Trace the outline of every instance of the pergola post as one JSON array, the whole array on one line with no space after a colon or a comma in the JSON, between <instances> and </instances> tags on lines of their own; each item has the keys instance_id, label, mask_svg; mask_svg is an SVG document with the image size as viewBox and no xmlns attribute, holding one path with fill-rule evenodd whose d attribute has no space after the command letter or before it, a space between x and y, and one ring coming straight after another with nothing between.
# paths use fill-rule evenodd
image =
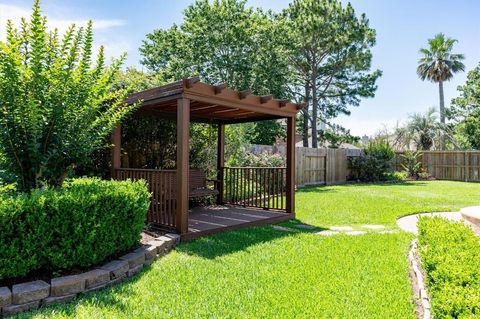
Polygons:
<instances>
[{"instance_id":1,"label":"pergola post","mask_svg":"<svg viewBox=\"0 0 480 319\"><path fill-rule=\"evenodd\" d=\"M121 125L119 124L114 130L112 137L113 148L112 151L112 162L111 177L114 178L116 177L116 169L120 169L121 167Z\"/></svg>"},{"instance_id":2,"label":"pergola post","mask_svg":"<svg viewBox=\"0 0 480 319\"><path fill-rule=\"evenodd\" d=\"M218 133L217 138L218 136L217 147L217 188L219 193L217 196L217 204L224 204L224 165L225 143L225 124L218 124Z\"/></svg>"},{"instance_id":3,"label":"pergola post","mask_svg":"<svg viewBox=\"0 0 480 319\"><path fill-rule=\"evenodd\" d=\"M185 98L181 98L177 100L177 160L176 164L177 166L176 170L177 180L177 197L176 226L176 230L181 234L187 233L188 229L188 185L189 163L189 137L190 115L190 100Z\"/></svg>"},{"instance_id":4,"label":"pergola post","mask_svg":"<svg viewBox=\"0 0 480 319\"><path fill-rule=\"evenodd\" d=\"M287 118L287 150L286 173L286 209L287 213L295 214L295 150L295 143L296 121L296 117L292 116Z\"/></svg>"}]
</instances>

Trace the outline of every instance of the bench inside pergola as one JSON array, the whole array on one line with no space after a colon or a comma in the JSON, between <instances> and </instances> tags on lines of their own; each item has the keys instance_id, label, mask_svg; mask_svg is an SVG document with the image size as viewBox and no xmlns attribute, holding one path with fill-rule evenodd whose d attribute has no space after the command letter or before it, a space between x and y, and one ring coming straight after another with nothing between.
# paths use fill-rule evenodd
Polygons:
<instances>
[{"instance_id":1,"label":"bench inside pergola","mask_svg":"<svg viewBox=\"0 0 480 319\"><path fill-rule=\"evenodd\" d=\"M114 145L112 163L114 179L146 179L152 194L151 204L147 215L147 222L161 228L175 229L185 239L190 239L206 234L253 225L274 223L295 217L295 121L297 113L303 106L287 100L276 99L271 96L257 96L248 91L236 91L228 88L226 84L212 85L200 82L197 76L144 91L135 93L128 97L127 103L140 103L135 115L175 120L177 124L177 146L176 169L168 170L129 168L121 167L121 125L116 128L113 138ZM225 125L274 119L286 119L286 167L224 167L225 146ZM191 170L189 162L189 127L191 122L209 123L218 128L217 157L217 175L214 189L206 187L206 184L200 181L201 175L197 170ZM189 200L194 192L216 195L217 207L189 209Z\"/></svg>"}]
</instances>

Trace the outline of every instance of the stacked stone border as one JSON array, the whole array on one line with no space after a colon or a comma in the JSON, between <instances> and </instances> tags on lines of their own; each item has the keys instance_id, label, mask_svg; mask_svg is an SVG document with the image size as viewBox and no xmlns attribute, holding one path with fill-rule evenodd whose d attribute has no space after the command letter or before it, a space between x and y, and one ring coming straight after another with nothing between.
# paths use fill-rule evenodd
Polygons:
<instances>
[{"instance_id":1,"label":"stacked stone border","mask_svg":"<svg viewBox=\"0 0 480 319\"><path fill-rule=\"evenodd\" d=\"M96 291L117 284L141 271L146 266L152 264L154 260L166 254L178 244L180 240L180 236L176 234L166 234L153 240L116 260L107 263L84 273L60 277L51 279L49 284L45 281L39 280L17 284L10 287L0 287L0 318L7 317L25 311L35 309L57 303L63 303L71 301L80 294Z\"/></svg>"},{"instance_id":2,"label":"stacked stone border","mask_svg":"<svg viewBox=\"0 0 480 319\"><path fill-rule=\"evenodd\" d=\"M408 259L410 268L410 274L414 295L414 299L416 307L417 318L422 319L432 319L431 310L431 305L429 297L427 291L425 283L425 278L424 273L421 267L420 256L419 258L418 251L417 240L413 240L411 243L410 248L408 255Z\"/></svg>"}]
</instances>

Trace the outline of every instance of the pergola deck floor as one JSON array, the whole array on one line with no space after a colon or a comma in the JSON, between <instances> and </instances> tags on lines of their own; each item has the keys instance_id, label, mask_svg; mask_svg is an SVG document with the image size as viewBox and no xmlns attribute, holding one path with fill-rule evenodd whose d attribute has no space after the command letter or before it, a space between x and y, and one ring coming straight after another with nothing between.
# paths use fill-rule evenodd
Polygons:
<instances>
[{"instance_id":1,"label":"pergola deck floor","mask_svg":"<svg viewBox=\"0 0 480 319\"><path fill-rule=\"evenodd\" d=\"M215 205L204 207L197 207L190 210L189 213L188 232L182 236L182 239L189 240L202 236L229 230L237 229L246 227L270 224L278 223L295 217L295 215L283 212L250 208L246 208L228 205Z\"/></svg>"}]
</instances>

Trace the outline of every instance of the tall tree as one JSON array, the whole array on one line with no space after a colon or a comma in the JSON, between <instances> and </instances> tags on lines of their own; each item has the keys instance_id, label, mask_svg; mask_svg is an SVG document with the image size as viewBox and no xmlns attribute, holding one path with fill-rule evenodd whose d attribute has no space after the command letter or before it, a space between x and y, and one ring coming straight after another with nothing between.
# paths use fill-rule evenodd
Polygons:
<instances>
[{"instance_id":1,"label":"tall tree","mask_svg":"<svg viewBox=\"0 0 480 319\"><path fill-rule=\"evenodd\" d=\"M375 43L375 30L370 28L368 20L364 14L357 17L352 6L348 3L344 8L338 0L294 0L283 13L283 24L287 56L290 69L295 78L291 87L298 100L304 100L311 105L311 115L307 107L303 115L310 120L304 122L304 145L308 141L305 135L308 131L306 124L310 123L312 130L312 147L318 147L318 132L317 127L320 122L326 123L340 114L349 114L349 106L358 106L362 97L373 97L377 88L376 81L381 75L381 70L370 72L372 59L371 48Z\"/></svg>"},{"instance_id":2,"label":"tall tree","mask_svg":"<svg viewBox=\"0 0 480 319\"><path fill-rule=\"evenodd\" d=\"M435 37L428 40L428 48L421 48L420 52L422 56L418 63L417 69L417 73L421 80L428 80L435 83L438 83L439 88L440 112L440 122L445 125L445 115L444 92L443 83L453 78L454 73L464 71L465 66L462 62L464 59L464 55L452 53L453 47L457 40L447 37L442 33L438 33ZM441 136L440 141L440 149L445 150L445 140L444 136Z\"/></svg>"},{"instance_id":3,"label":"tall tree","mask_svg":"<svg viewBox=\"0 0 480 319\"><path fill-rule=\"evenodd\" d=\"M148 69L160 74L166 82L197 74L203 80L212 84L226 83L234 89L241 90L251 89L253 93L258 95L271 94L278 98L287 98L288 71L282 48L274 42L281 34L272 15L264 12L247 7L245 0L199 0L185 10L182 24L166 30L156 30L148 35L140 50L143 56L142 62ZM258 122L258 131L250 136L264 136L265 132L274 136L261 139L255 142L275 141L274 137L283 130L277 121L264 123Z\"/></svg>"},{"instance_id":4,"label":"tall tree","mask_svg":"<svg viewBox=\"0 0 480 319\"><path fill-rule=\"evenodd\" d=\"M480 149L480 62L475 68L468 73L466 83L458 88L460 95L452 100L451 104L451 108L447 110L447 114L450 119L454 120L455 124L455 128L459 138L463 143L465 148L471 148Z\"/></svg>"},{"instance_id":5,"label":"tall tree","mask_svg":"<svg viewBox=\"0 0 480 319\"><path fill-rule=\"evenodd\" d=\"M22 20L21 29L16 29L11 21L7 21L7 36L5 42L0 41L0 152L5 155L7 169L16 176L18 189L26 191L45 185L60 186L67 174L77 166L88 162L93 152L108 145L105 141L115 127L136 106L128 106L123 102L126 95L125 90L112 90L112 85L125 56L113 61L109 68L105 66L103 47L101 47L96 61L92 63L92 47L93 41L92 22L84 29L71 26L60 41L57 30L47 32L47 18L42 16L39 1L35 0L30 21Z\"/></svg>"}]
</instances>

